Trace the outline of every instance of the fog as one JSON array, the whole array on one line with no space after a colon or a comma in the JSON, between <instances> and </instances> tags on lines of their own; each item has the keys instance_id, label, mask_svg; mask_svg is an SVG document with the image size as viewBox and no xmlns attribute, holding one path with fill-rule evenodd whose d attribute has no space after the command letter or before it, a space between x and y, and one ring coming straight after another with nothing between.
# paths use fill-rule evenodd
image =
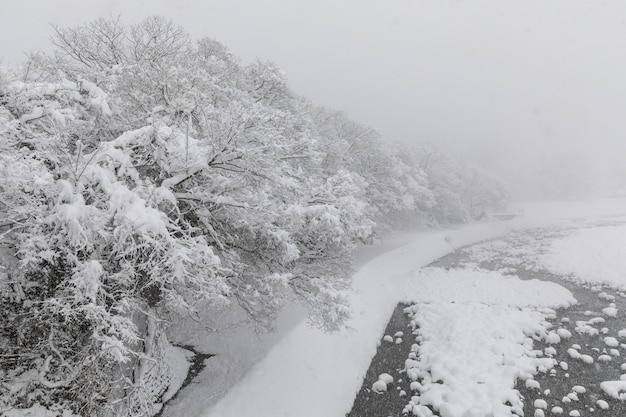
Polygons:
<instances>
[{"instance_id":1,"label":"fog","mask_svg":"<svg viewBox=\"0 0 626 417\"><path fill-rule=\"evenodd\" d=\"M286 73L294 90L319 104L346 111L352 118L377 128L388 139L420 144L430 143L496 172L509 182L518 198L572 198L605 195L626 188L626 138L626 1L559 0L491 1L411 0L320 0L313 2L295 2L291 0L123 0L99 1L72 0L23 0L4 7L0 17L1 59L7 65L23 59L23 51L50 49L51 22L63 26L82 24L101 16L120 16L130 24L155 13L173 19L197 38L207 36L221 41L246 62L257 57L275 62Z\"/></svg>"}]
</instances>

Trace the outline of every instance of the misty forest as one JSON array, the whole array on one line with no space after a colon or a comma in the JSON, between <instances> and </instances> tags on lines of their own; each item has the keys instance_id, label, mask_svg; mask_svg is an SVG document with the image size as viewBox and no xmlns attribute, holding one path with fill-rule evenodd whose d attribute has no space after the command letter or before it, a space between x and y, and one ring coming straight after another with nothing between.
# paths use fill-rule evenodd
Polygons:
<instances>
[{"instance_id":1,"label":"misty forest","mask_svg":"<svg viewBox=\"0 0 626 417\"><path fill-rule=\"evenodd\" d=\"M112 16L76 26L55 26L50 51L31 53L18 65L0 67L0 415L11 417L170 416L416 416L467 417L533 415L620 415L626 388L619 361L626 345L621 319L624 294L624 206L618 197L597 207L590 203L512 208L510 187L494 173L432 144L400 142L338 110L324 107L293 91L283 70L268 60L242 61L223 44L211 38L195 38L169 18L153 16L133 24ZM592 372L569 386L566 372L582 376L595 365L601 377L595 382ZM592 270L600 258L603 270Z\"/></svg>"}]
</instances>

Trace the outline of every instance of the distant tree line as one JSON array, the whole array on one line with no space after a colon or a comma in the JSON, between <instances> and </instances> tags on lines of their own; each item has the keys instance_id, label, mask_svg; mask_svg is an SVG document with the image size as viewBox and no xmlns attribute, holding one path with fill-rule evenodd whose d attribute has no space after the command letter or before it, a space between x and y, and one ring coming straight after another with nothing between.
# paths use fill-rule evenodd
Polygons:
<instances>
[{"instance_id":1,"label":"distant tree line","mask_svg":"<svg viewBox=\"0 0 626 417\"><path fill-rule=\"evenodd\" d=\"M152 407L142 379L149 364L159 359L155 345L172 318L185 316L199 308L237 303L261 326L269 327L285 300L295 297L308 304L312 324L328 330L338 329L350 314L344 293L350 284L352 252L359 242L369 242L375 234L418 222L468 222L507 202L506 187L493 176L461 164L438 151L386 142L371 128L352 121L344 113L316 106L291 91L283 74L273 63L257 61L244 65L225 47L212 39L191 40L183 29L162 17L152 17L136 25L125 25L118 19L102 19L74 28L56 28L54 55L33 54L19 68L0 72L0 311L0 407L28 407L37 403L54 410L55 404L84 416L149 415Z\"/></svg>"}]
</instances>

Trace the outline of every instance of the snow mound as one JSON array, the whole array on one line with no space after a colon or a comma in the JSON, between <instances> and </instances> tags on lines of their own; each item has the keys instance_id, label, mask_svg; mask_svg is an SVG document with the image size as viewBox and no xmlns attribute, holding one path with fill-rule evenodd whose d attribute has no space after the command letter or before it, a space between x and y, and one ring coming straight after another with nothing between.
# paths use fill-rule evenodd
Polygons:
<instances>
[{"instance_id":1,"label":"snow mound","mask_svg":"<svg viewBox=\"0 0 626 417\"><path fill-rule=\"evenodd\" d=\"M622 400L626 400L626 381L605 381L600 384L600 387L606 394L615 399Z\"/></svg>"},{"instance_id":2,"label":"snow mound","mask_svg":"<svg viewBox=\"0 0 626 417\"><path fill-rule=\"evenodd\" d=\"M387 390L387 385L385 382L385 381L378 379L372 386L372 391L379 393L386 392Z\"/></svg>"}]
</instances>

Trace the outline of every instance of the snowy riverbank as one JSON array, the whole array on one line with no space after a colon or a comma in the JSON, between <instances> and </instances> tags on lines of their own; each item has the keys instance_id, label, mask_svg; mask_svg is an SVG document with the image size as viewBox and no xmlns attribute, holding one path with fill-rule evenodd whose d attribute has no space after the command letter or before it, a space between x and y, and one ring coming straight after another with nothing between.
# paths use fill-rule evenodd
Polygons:
<instances>
[{"instance_id":1,"label":"snowy riverbank","mask_svg":"<svg viewBox=\"0 0 626 417\"><path fill-rule=\"evenodd\" d=\"M179 335L188 337L196 347L204 343L211 349L221 348L194 384L187 388L164 415L169 416L179 415L216 417L272 415L277 416L343 416L349 409L369 364L376 351L376 345L390 315L402 295L400 290L410 273L459 247L503 234L513 229L565 221L576 221L581 218L622 215L626 212L624 200L609 200L600 202L575 202L536 204L524 206L524 215L512 221L484 223L463 227L455 230L429 231L416 234L410 238L411 242L373 259L362 267L354 276L354 286L351 297L354 314L346 329L330 334L308 327L301 309L288 310L279 318L278 333L253 340L242 341L246 326L222 334L201 332L196 329L179 329Z\"/></svg>"}]
</instances>

